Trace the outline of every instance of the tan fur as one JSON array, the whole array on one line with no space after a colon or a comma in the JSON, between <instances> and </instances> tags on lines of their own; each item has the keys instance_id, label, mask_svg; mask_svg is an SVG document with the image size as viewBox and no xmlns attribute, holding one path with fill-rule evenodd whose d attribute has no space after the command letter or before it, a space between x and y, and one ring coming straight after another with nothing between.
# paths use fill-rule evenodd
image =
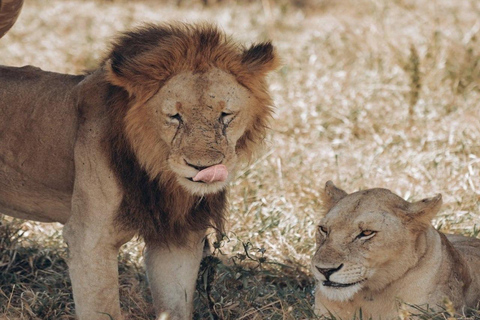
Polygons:
<instances>
[{"instance_id":1,"label":"tan fur","mask_svg":"<svg viewBox=\"0 0 480 320\"><path fill-rule=\"evenodd\" d=\"M441 195L412 203L406 201L386 189L370 189L348 194L335 186L329 181L326 185L323 198L327 214L320 222L317 232L317 248L312 260L312 271L317 281L315 296L315 310L318 315L333 315L344 320L359 317L360 311L364 318L383 319L397 319L401 308L410 311L412 315L417 311L408 304L440 310L449 299L457 312L464 313L470 308L477 308L480 301L480 240L461 236L446 236L433 228L430 222L441 207Z\"/></svg>"},{"instance_id":2,"label":"tan fur","mask_svg":"<svg viewBox=\"0 0 480 320\"><path fill-rule=\"evenodd\" d=\"M206 229L212 227L222 230L226 201L226 187L241 162L248 159L261 144L272 105L265 81L266 74L277 66L278 61L272 45L268 42L245 48L230 40L213 25L151 25L126 33L119 37L108 56L97 70L87 75L75 76L50 73L31 67L20 68L0 67L0 135L0 212L25 219L65 223L64 236L69 248L69 266L78 319L120 319L117 272L117 255L119 247L137 234L146 240L147 268L156 311L169 311L173 319L191 318L194 284L202 252ZM206 184L189 181L201 168L223 163L230 173L228 181Z\"/></svg>"}]
</instances>

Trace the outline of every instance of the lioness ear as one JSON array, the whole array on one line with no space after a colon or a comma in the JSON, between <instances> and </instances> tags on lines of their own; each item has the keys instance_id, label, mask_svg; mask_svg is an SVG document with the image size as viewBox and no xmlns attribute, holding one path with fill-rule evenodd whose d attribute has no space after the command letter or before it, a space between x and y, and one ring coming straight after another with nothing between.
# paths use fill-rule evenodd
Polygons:
<instances>
[{"instance_id":1,"label":"lioness ear","mask_svg":"<svg viewBox=\"0 0 480 320\"><path fill-rule=\"evenodd\" d=\"M336 187L333 182L329 180L326 183L324 191L321 195L323 204L325 211L326 212L327 212L344 197L348 194L343 190L339 188Z\"/></svg>"},{"instance_id":2,"label":"lioness ear","mask_svg":"<svg viewBox=\"0 0 480 320\"><path fill-rule=\"evenodd\" d=\"M422 200L408 204L405 214L412 220L419 222L425 226L429 226L432 220L438 212L441 207L442 203L442 195L438 194L434 197L430 198L426 198Z\"/></svg>"},{"instance_id":3,"label":"lioness ear","mask_svg":"<svg viewBox=\"0 0 480 320\"><path fill-rule=\"evenodd\" d=\"M255 44L249 48L243 51L242 58L242 65L246 68L249 73L258 75L263 76L269 72L274 70L278 67L280 63L279 59L271 42L263 42L265 43Z\"/></svg>"}]
</instances>

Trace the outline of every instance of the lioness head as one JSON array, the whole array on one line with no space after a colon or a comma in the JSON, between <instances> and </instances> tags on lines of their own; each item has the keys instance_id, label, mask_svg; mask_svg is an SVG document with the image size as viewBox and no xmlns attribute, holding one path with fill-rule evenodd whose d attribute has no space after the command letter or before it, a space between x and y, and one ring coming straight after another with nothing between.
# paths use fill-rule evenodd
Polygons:
<instances>
[{"instance_id":1,"label":"lioness head","mask_svg":"<svg viewBox=\"0 0 480 320\"><path fill-rule=\"evenodd\" d=\"M150 26L124 35L117 41L106 63L108 81L128 92L129 102L122 120L126 137L139 162L153 180L163 174L162 181L173 180L192 194L200 195L214 193L224 188L241 159L247 159L264 138L266 124L271 113L272 101L266 90L265 76L279 64L272 45L268 42L244 48L234 43L215 27L208 25L178 25Z\"/></svg>"},{"instance_id":2,"label":"lioness head","mask_svg":"<svg viewBox=\"0 0 480 320\"><path fill-rule=\"evenodd\" d=\"M350 300L363 289L376 290L381 290L400 277L416 263L419 258L416 254L417 239L420 233L430 226L431 220L439 210L442 202L440 195L412 203L408 202L386 189L370 189L348 194L329 181L326 185L323 197L326 214L319 224L316 237L317 248L312 260L312 271L317 281L317 291L327 299L335 301L343 301Z\"/></svg>"}]
</instances>

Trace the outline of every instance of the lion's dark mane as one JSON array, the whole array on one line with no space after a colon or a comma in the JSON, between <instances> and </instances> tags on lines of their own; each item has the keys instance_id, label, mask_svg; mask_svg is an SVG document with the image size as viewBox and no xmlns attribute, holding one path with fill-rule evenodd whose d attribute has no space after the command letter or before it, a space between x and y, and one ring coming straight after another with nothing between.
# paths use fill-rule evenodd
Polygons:
<instances>
[{"instance_id":1,"label":"lion's dark mane","mask_svg":"<svg viewBox=\"0 0 480 320\"><path fill-rule=\"evenodd\" d=\"M180 245L185 244L186 236L192 231L202 231L212 226L221 232L224 228L224 214L227 202L226 189L214 194L201 197L192 195L178 186L175 180L165 174L152 179L137 161L136 157L123 132L121 122L127 110L128 97L125 91L118 87L110 86L106 105L116 111L110 113L111 123L111 130L107 139L110 159L112 167L122 187L124 194L116 219L117 225L126 230L133 230L148 243L163 244L173 244ZM190 204L188 210L184 212L185 204Z\"/></svg>"},{"instance_id":2,"label":"lion's dark mane","mask_svg":"<svg viewBox=\"0 0 480 320\"><path fill-rule=\"evenodd\" d=\"M174 24L172 25L149 25L124 34L115 41L111 51L104 61L109 91L106 100L111 126L106 142L112 167L124 191L124 195L116 220L121 227L135 231L148 242L183 244L191 231L198 231L213 227L223 231L224 221L224 214L227 202L225 190L201 197L192 195L179 185L174 174L169 170L152 173L146 171L138 161L137 149L133 148L131 132L126 133L125 121L127 113L132 106L139 107L164 85L175 74L186 71L194 73L205 72L212 68L218 68L235 76L238 82L249 90L256 97L255 116L250 125L237 142L236 151L239 157L248 158L262 143L270 114L272 102L266 86L265 75L279 64L270 41L246 48L235 43L213 25L205 24L194 25ZM168 151L165 145L165 154L159 155L159 159L167 161ZM139 129L134 134L138 136L143 122L139 122Z\"/></svg>"}]
</instances>

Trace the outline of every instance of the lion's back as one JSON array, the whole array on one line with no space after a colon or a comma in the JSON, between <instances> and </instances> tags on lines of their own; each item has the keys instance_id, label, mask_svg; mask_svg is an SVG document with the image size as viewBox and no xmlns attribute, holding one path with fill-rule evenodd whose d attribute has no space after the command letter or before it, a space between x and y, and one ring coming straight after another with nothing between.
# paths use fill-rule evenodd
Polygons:
<instances>
[{"instance_id":1,"label":"lion's back","mask_svg":"<svg viewBox=\"0 0 480 320\"><path fill-rule=\"evenodd\" d=\"M43 215L42 202L47 207L54 207L56 211L67 210L65 203L68 199L68 194L72 192L74 171L73 150L78 121L78 112L73 91L77 84L82 80L84 76L73 76L43 71L38 68L28 66L19 68L0 66L0 212L25 218L21 213ZM50 220L45 217L39 220Z\"/></svg>"}]
</instances>

